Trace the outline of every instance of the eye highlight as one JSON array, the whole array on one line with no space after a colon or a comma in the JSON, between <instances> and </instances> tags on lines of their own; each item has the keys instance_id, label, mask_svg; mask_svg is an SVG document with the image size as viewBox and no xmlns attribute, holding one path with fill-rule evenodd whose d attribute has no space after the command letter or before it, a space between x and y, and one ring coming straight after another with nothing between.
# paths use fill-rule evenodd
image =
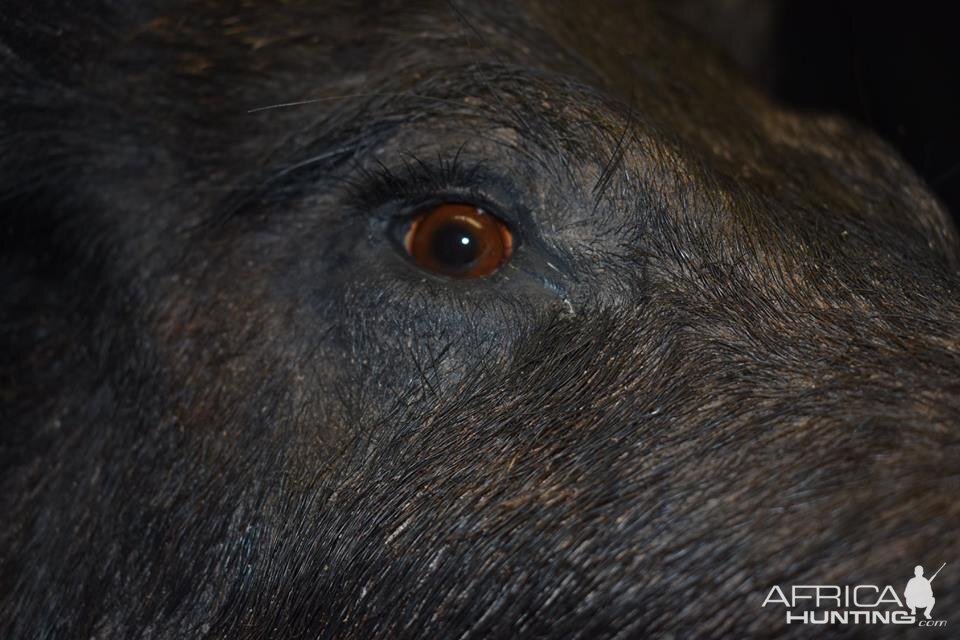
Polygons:
<instances>
[{"instance_id":1,"label":"eye highlight","mask_svg":"<svg viewBox=\"0 0 960 640\"><path fill-rule=\"evenodd\" d=\"M465 278L477 278L491 275L510 259L513 247L513 237L508 227L496 217L475 206L459 203L444 203L423 211L413 219L404 236L403 242L406 252L417 265L426 270L452 277Z\"/></svg>"}]
</instances>

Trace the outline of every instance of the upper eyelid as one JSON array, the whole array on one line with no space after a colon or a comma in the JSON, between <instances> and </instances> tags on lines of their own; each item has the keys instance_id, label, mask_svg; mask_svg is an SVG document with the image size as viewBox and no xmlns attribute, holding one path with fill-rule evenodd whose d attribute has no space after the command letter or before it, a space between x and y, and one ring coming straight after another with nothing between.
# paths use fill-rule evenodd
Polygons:
<instances>
[{"instance_id":1,"label":"upper eyelid","mask_svg":"<svg viewBox=\"0 0 960 640\"><path fill-rule=\"evenodd\" d=\"M351 191L362 201L373 199L382 202L392 199L421 196L433 192L456 191L473 191L478 184L503 183L501 179L481 163L463 161L458 154L448 159L440 157L432 161L426 161L411 154L406 154L395 166L379 163L372 167L362 167L358 169L358 177L351 183Z\"/></svg>"},{"instance_id":2,"label":"upper eyelid","mask_svg":"<svg viewBox=\"0 0 960 640\"><path fill-rule=\"evenodd\" d=\"M460 193L452 191L429 194L419 198L407 198L398 202L397 212L391 216L400 220L409 220L431 208L446 203L461 203L475 207L498 218L512 228L517 225L512 214L500 204L494 202L484 195L473 193Z\"/></svg>"},{"instance_id":3,"label":"upper eyelid","mask_svg":"<svg viewBox=\"0 0 960 640\"><path fill-rule=\"evenodd\" d=\"M445 202L459 201L482 209L500 218L515 230L531 227L532 222L523 218L529 214L522 198L506 178L489 169L482 163L472 163L455 158L448 160L441 158L437 161L427 162L414 158L397 168L379 164L373 168L362 168L348 186L350 201L361 212L382 211L386 208L395 210L391 217L415 216L417 209Z\"/></svg>"}]
</instances>

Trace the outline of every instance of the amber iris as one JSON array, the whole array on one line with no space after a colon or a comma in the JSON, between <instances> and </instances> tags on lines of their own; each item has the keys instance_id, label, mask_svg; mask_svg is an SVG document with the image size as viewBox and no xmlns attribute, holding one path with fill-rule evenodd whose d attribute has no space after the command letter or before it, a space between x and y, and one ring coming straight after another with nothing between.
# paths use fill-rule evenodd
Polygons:
<instances>
[{"instance_id":1,"label":"amber iris","mask_svg":"<svg viewBox=\"0 0 960 640\"><path fill-rule=\"evenodd\" d=\"M424 211L413 220L405 234L404 245L408 254L417 265L424 269L449 276L464 278L484 277L493 273L510 259L513 243L512 234L505 224L494 216L473 205L445 203Z\"/></svg>"}]
</instances>

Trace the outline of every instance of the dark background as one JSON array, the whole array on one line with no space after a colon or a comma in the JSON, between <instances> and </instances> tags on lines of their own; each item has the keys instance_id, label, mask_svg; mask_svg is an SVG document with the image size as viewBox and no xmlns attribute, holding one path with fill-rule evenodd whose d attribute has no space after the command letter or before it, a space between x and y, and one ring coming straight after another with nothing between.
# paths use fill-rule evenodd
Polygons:
<instances>
[{"instance_id":1,"label":"dark background","mask_svg":"<svg viewBox=\"0 0 960 640\"><path fill-rule=\"evenodd\" d=\"M960 224L960 32L960 3L945 1L892 2L848 0L780 0L772 42L773 73L765 81L778 99L799 108L841 113L869 127L893 144L932 188Z\"/></svg>"}]
</instances>

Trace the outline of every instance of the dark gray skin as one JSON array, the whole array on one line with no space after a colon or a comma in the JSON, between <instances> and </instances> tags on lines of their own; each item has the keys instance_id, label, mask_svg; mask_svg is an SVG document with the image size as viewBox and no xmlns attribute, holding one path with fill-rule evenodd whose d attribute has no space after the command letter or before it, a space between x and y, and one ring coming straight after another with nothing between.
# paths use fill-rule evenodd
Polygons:
<instances>
[{"instance_id":1,"label":"dark gray skin","mask_svg":"<svg viewBox=\"0 0 960 640\"><path fill-rule=\"evenodd\" d=\"M541 2L477 7L446 3L351 6L307 1L114 3L4 2L0 22L0 196L5 224L2 269L2 449L0 636L7 638L346 638L909 637L897 626L786 627L782 608L760 607L773 584L905 584L916 564L939 567L934 616L954 623L960 607L960 442L960 241L944 212L923 185L886 145L843 121L790 114L751 89L711 48L653 8ZM483 205L505 219L519 242L512 261L488 279L456 280L424 272L398 249L396 225L424 205L447 200Z\"/></svg>"}]
</instances>

